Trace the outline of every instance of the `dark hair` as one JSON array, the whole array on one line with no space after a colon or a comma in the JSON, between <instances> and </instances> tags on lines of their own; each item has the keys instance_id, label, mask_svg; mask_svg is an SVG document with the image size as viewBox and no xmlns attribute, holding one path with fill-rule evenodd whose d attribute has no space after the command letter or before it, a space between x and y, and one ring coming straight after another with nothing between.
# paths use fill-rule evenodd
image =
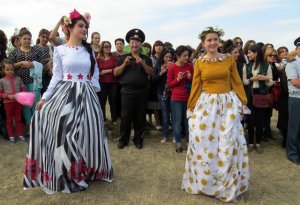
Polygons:
<instances>
[{"instance_id":1,"label":"dark hair","mask_svg":"<svg viewBox=\"0 0 300 205\"><path fill-rule=\"evenodd\" d=\"M92 40L94 36L95 35L99 35L101 37L99 32L93 32L91 35L91 43L92 45Z\"/></svg>"},{"instance_id":2,"label":"dark hair","mask_svg":"<svg viewBox=\"0 0 300 205\"><path fill-rule=\"evenodd\" d=\"M121 41L123 44L124 46L125 42L123 38L119 38L115 39L114 43L115 41L115 46L117 42L117 41Z\"/></svg>"},{"instance_id":3,"label":"dark hair","mask_svg":"<svg viewBox=\"0 0 300 205\"><path fill-rule=\"evenodd\" d=\"M94 73L96 61L94 56L94 52L91 46L86 40L82 40L82 44L86 49L89 54L90 54L90 59L91 63L90 72L92 76ZM88 23L82 15L80 15L80 17L76 19L73 19L71 24L68 25L68 27L69 29L74 27L79 20L83 20L86 23L87 27L87 32L88 30L89 25ZM70 31L69 34L70 36ZM87 34L88 36L88 31Z\"/></svg>"},{"instance_id":4,"label":"dark hair","mask_svg":"<svg viewBox=\"0 0 300 205\"><path fill-rule=\"evenodd\" d=\"M155 41L155 43L153 45L152 53L153 57L156 53L155 48L157 45L161 45L164 46L163 42L159 40Z\"/></svg>"},{"instance_id":5,"label":"dark hair","mask_svg":"<svg viewBox=\"0 0 300 205\"><path fill-rule=\"evenodd\" d=\"M18 39L19 41L19 36L17 35L13 35L10 40L11 44L15 47L14 43L16 39L17 40Z\"/></svg>"},{"instance_id":6,"label":"dark hair","mask_svg":"<svg viewBox=\"0 0 300 205\"><path fill-rule=\"evenodd\" d=\"M172 56L173 61L175 58L175 54L174 49L170 48L164 48L160 54L157 60L157 65L160 66L164 64L164 58L166 54L170 53Z\"/></svg>"},{"instance_id":7,"label":"dark hair","mask_svg":"<svg viewBox=\"0 0 300 205\"><path fill-rule=\"evenodd\" d=\"M184 53L186 50L189 54L190 56L190 51L188 47L183 45L181 45L177 47L175 51L175 52L177 56L181 56L183 52Z\"/></svg>"},{"instance_id":8,"label":"dark hair","mask_svg":"<svg viewBox=\"0 0 300 205\"><path fill-rule=\"evenodd\" d=\"M246 55L248 54L248 50L250 45L248 44L253 43L255 44L256 42L253 40L248 40L245 44L243 49L243 53Z\"/></svg>"},{"instance_id":9,"label":"dark hair","mask_svg":"<svg viewBox=\"0 0 300 205\"><path fill-rule=\"evenodd\" d=\"M253 61L249 61L253 64L255 62L255 68L253 69L256 69L265 62L264 58L264 54L261 47L258 45L256 44L252 46L248 49L252 52L254 53L258 53L257 54L255 61L252 60Z\"/></svg>"},{"instance_id":10,"label":"dark hair","mask_svg":"<svg viewBox=\"0 0 300 205\"><path fill-rule=\"evenodd\" d=\"M30 35L32 38L32 35L30 31L25 27L23 27L22 29L21 27L19 34L19 38L21 38L25 35Z\"/></svg>"},{"instance_id":11,"label":"dark hair","mask_svg":"<svg viewBox=\"0 0 300 205\"><path fill-rule=\"evenodd\" d=\"M259 42L256 44L262 48L264 47L264 43L263 42Z\"/></svg>"},{"instance_id":12,"label":"dark hair","mask_svg":"<svg viewBox=\"0 0 300 205\"><path fill-rule=\"evenodd\" d=\"M273 50L274 48L273 44L269 43L266 43L262 48L264 54L266 51L268 46L272 46Z\"/></svg>"},{"instance_id":13,"label":"dark hair","mask_svg":"<svg viewBox=\"0 0 300 205\"><path fill-rule=\"evenodd\" d=\"M236 45L236 41L238 40L242 41L241 42L240 46L241 44L241 50L243 46L243 42L241 38L242 37L236 37L232 39L234 44Z\"/></svg>"},{"instance_id":14,"label":"dark hair","mask_svg":"<svg viewBox=\"0 0 300 205\"><path fill-rule=\"evenodd\" d=\"M230 53L236 48L238 47L235 45L233 40L229 39L230 40L225 41L223 45L222 53Z\"/></svg>"},{"instance_id":15,"label":"dark hair","mask_svg":"<svg viewBox=\"0 0 300 205\"><path fill-rule=\"evenodd\" d=\"M287 50L285 51L289 52L288 48L284 46L280 46L282 47L279 47L277 50L279 56L283 51L283 50Z\"/></svg>"},{"instance_id":16,"label":"dark hair","mask_svg":"<svg viewBox=\"0 0 300 205\"><path fill-rule=\"evenodd\" d=\"M44 34L48 35L49 37L50 33L47 29L41 29L38 35L38 37L42 36ZM39 44L40 43L40 39L38 38L36 42L36 44Z\"/></svg>"},{"instance_id":17,"label":"dark hair","mask_svg":"<svg viewBox=\"0 0 300 205\"><path fill-rule=\"evenodd\" d=\"M111 47L111 43L108 41L102 41L100 45L100 49L99 56L103 58L104 58L104 51L103 53L104 45L105 43L110 45ZM112 55L110 52L110 57Z\"/></svg>"},{"instance_id":18,"label":"dark hair","mask_svg":"<svg viewBox=\"0 0 300 205\"><path fill-rule=\"evenodd\" d=\"M7 57L6 55L7 45L7 38L5 34L1 29L0 31L0 61Z\"/></svg>"},{"instance_id":19,"label":"dark hair","mask_svg":"<svg viewBox=\"0 0 300 205\"><path fill-rule=\"evenodd\" d=\"M170 43L170 42L166 42L162 45L164 45L164 47L168 47L173 49L173 44Z\"/></svg>"},{"instance_id":20,"label":"dark hair","mask_svg":"<svg viewBox=\"0 0 300 205\"><path fill-rule=\"evenodd\" d=\"M6 58L2 61L1 65L4 70L5 65L12 65L14 68L14 62L10 59Z\"/></svg>"},{"instance_id":21,"label":"dark hair","mask_svg":"<svg viewBox=\"0 0 300 205\"><path fill-rule=\"evenodd\" d=\"M151 55L152 48L150 44L146 42L145 41L142 45L143 47L151 49L150 50L149 55ZM148 56L148 53L147 54Z\"/></svg>"}]
</instances>

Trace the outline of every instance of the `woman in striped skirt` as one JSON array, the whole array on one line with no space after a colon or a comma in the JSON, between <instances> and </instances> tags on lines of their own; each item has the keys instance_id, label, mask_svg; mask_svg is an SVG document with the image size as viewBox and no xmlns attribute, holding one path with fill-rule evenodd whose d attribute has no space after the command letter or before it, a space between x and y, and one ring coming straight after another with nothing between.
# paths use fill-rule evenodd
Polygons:
<instances>
[{"instance_id":1,"label":"woman in striped skirt","mask_svg":"<svg viewBox=\"0 0 300 205\"><path fill-rule=\"evenodd\" d=\"M36 107L37 111L35 112L31 122L29 150L27 155L24 179L24 189L40 186L46 193L50 194L61 191L67 193L85 190L88 186L89 181L98 179L111 182L113 178L113 173L107 139L104 132L102 113L96 92L101 90L98 81L99 73L91 47L83 40L86 38L89 21L89 15L82 16L75 10L70 14L70 18L65 18L65 23L68 27L70 31L70 39L67 44L55 47L53 60L54 64L53 72L53 76L49 86Z\"/></svg>"}]
</instances>

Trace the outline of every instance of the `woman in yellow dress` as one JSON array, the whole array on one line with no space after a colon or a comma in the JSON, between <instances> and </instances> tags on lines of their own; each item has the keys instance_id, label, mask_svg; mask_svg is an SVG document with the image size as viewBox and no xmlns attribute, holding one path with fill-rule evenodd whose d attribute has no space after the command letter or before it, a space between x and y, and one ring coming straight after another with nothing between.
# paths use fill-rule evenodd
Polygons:
<instances>
[{"instance_id":1,"label":"woman in yellow dress","mask_svg":"<svg viewBox=\"0 0 300 205\"><path fill-rule=\"evenodd\" d=\"M209 27L201 32L199 36L207 52L205 56L201 57L195 61L192 88L187 107L188 107L187 116L189 120L190 143L187 152L184 174L182 181L182 189L191 194L204 194L213 196L223 201L228 202L236 200L236 197L248 190L249 170L247 146L241 121L241 113L246 111L247 100L243 86L237 70L235 61L233 56L229 54L221 54L217 52L220 37L224 34L223 30L217 28Z\"/></svg>"}]
</instances>

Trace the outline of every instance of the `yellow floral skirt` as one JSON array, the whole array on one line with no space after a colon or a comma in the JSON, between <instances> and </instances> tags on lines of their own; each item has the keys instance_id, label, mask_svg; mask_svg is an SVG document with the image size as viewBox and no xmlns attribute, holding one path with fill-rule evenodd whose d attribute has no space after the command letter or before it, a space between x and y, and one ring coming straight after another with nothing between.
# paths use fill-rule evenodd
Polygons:
<instances>
[{"instance_id":1,"label":"yellow floral skirt","mask_svg":"<svg viewBox=\"0 0 300 205\"><path fill-rule=\"evenodd\" d=\"M187 153L184 173L182 181L182 189L191 194L204 194L216 197L223 201L228 202L233 200L248 189L249 172L248 155L246 141L244 135L244 131L241 122L241 115L242 105L235 92L231 92L222 94L209 94L202 92L194 109L193 115L189 120L190 141Z\"/></svg>"}]
</instances>

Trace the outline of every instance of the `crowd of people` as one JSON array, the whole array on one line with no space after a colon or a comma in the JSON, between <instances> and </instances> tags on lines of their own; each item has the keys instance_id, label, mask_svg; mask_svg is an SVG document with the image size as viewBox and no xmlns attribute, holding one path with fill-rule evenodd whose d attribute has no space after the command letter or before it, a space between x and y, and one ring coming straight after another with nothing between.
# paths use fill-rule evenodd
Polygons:
<instances>
[{"instance_id":1,"label":"crowd of people","mask_svg":"<svg viewBox=\"0 0 300 205\"><path fill-rule=\"evenodd\" d=\"M41 29L36 43L33 47L32 35L28 28L23 28L9 39L14 48L9 54L7 50L7 38L4 32L0 29L0 57L2 78L0 82L1 112L1 134L7 137L10 144L16 143L15 137L24 142L29 141L29 150L27 155L24 182L25 189L40 185L47 194L58 191L73 192L86 189L89 180L100 179L112 181L113 173L107 141L104 131L104 121L111 122L114 127L120 118L120 128L118 148L122 149L129 145L131 129L135 130L133 140L137 149L142 149L144 145L143 135L145 128L154 115L154 128L162 131L161 143L173 142L177 153L187 152L184 176L182 182L182 189L191 194L203 193L214 196L224 201L231 201L248 189L249 170L248 165L248 153L255 151L259 154L265 152L260 144L274 138L270 125L273 109L279 110L277 127L282 135L282 147L287 148L287 158L295 164L300 164L300 82L300 37L295 42L296 50L291 52L284 46L275 49L272 44L248 40L245 44L240 36L224 41L220 39L224 34L221 29L209 27L202 31L199 36L201 41L195 50L190 46L180 45L175 49L171 43L158 40L152 45L145 42L146 36L140 29L131 29L124 38L119 38L114 41L115 51L112 53L112 42L102 40L99 32L91 33L91 43L86 42L90 15L81 15L75 9L70 16L62 17L51 31ZM15 94L22 91L35 92L35 99L32 107L22 106L15 100ZM107 100L110 108L110 121L106 115ZM60 27L65 36L61 37L57 34ZM59 171L52 162L61 163ZM42 72L38 72L38 63L43 65ZM244 136L245 129L248 136L247 142ZM219 187L226 187L223 191ZM147 113L149 122L146 121Z\"/></svg>"}]
</instances>

